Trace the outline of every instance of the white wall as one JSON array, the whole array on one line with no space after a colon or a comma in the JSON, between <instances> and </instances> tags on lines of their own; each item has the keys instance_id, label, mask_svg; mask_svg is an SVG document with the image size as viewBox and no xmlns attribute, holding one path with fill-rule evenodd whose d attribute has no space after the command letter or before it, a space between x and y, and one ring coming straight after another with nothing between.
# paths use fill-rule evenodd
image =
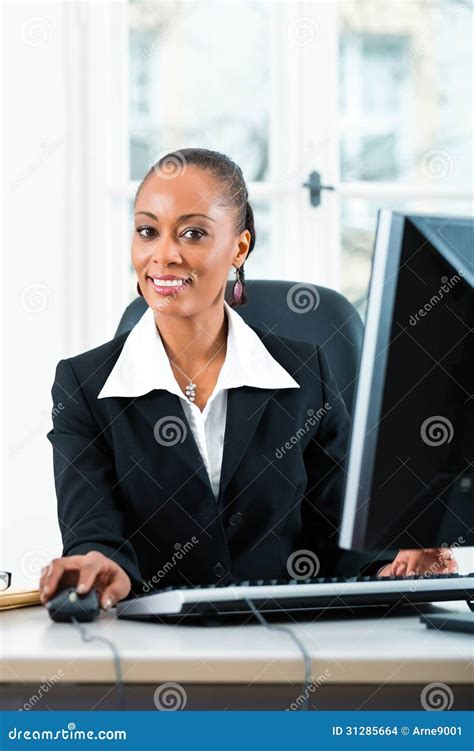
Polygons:
<instances>
[{"instance_id":1,"label":"white wall","mask_svg":"<svg viewBox=\"0 0 474 751\"><path fill-rule=\"evenodd\" d=\"M2 171L3 205L2 342L3 362L3 499L2 544L0 552L0 567L13 571L13 585L30 586L36 584L39 568L60 550L60 538L56 520L56 505L52 469L52 448L44 436L50 427L51 398L50 391L56 363L63 355L66 344L65 310L67 303L65 292L65 255L67 248L64 208L66 128L65 117L64 37L62 33L63 7L61 3L10 3L2 6L2 44L3 166Z\"/></svg>"},{"instance_id":2,"label":"white wall","mask_svg":"<svg viewBox=\"0 0 474 751\"><path fill-rule=\"evenodd\" d=\"M13 586L35 586L42 566L62 551L57 521L51 445L45 435L51 429L51 388L57 362L111 339L128 299L129 269L129 246L123 235L129 231L126 203L109 188L128 180L127 63L127 0L105 2L7 2L0 5L2 22L3 194L2 353L4 360L2 439L3 489L0 558L0 567L14 572ZM109 220L113 205L115 220ZM114 268L114 285L109 279Z\"/></svg>"}]
</instances>

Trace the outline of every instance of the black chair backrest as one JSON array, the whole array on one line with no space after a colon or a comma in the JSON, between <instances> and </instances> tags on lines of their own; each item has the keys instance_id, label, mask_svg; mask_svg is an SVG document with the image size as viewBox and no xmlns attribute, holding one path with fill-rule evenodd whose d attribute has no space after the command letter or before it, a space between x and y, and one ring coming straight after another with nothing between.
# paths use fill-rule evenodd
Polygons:
<instances>
[{"instance_id":1,"label":"black chair backrest","mask_svg":"<svg viewBox=\"0 0 474 751\"><path fill-rule=\"evenodd\" d=\"M275 280L246 280L247 304L234 308L248 324L277 335L321 345L327 357L336 382L350 414L352 415L355 390L363 336L363 324L358 312L344 296L330 288L303 283ZM147 305L143 297L137 297L125 310L115 335L118 336L132 329L145 312ZM234 280L229 280L226 289L226 299L230 301Z\"/></svg>"}]
</instances>

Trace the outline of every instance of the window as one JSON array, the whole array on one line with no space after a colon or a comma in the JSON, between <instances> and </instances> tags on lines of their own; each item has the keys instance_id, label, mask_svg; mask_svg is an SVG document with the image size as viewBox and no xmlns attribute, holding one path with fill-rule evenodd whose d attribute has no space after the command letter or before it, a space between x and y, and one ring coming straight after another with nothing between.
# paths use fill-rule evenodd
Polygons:
<instances>
[{"instance_id":1,"label":"window","mask_svg":"<svg viewBox=\"0 0 474 751\"><path fill-rule=\"evenodd\" d=\"M343 258L342 292L363 312L365 307L371 263L377 208L387 207L414 212L453 214L471 214L472 176L471 134L472 130L472 98L465 93L472 90L472 8L466 4L437 0L386 3L382 14L377 0L344 0L339 5L340 37L341 177L341 250Z\"/></svg>"}]
</instances>

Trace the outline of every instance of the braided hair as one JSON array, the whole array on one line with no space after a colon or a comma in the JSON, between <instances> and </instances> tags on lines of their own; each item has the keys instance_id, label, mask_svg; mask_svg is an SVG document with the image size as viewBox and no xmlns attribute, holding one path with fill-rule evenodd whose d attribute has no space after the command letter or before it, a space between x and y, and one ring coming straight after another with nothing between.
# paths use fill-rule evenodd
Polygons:
<instances>
[{"instance_id":1,"label":"braided hair","mask_svg":"<svg viewBox=\"0 0 474 751\"><path fill-rule=\"evenodd\" d=\"M219 152L201 148L186 148L170 152L163 156L152 166L139 185L134 200L134 208L136 206L139 194L146 181L154 174L163 175L169 177L177 176L189 165L194 165L209 172L215 178L219 185L220 191L219 205L229 209L234 213L234 228L237 235L247 229L251 236L247 258L252 251L256 241L256 234L253 210L248 200L248 190L240 167L227 156ZM230 306L243 305L247 300L245 281L244 263L238 269L243 290L239 304L229 300Z\"/></svg>"}]
</instances>

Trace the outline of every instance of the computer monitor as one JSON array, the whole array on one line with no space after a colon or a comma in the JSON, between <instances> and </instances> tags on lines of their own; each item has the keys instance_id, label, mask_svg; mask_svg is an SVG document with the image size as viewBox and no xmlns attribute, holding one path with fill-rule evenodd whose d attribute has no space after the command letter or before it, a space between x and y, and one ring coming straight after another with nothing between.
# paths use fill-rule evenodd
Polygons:
<instances>
[{"instance_id":1,"label":"computer monitor","mask_svg":"<svg viewBox=\"0 0 474 751\"><path fill-rule=\"evenodd\" d=\"M407 215L382 209L378 216L375 249L350 445L339 546L346 549L385 552L388 558L400 549L474 544L473 520L474 498L474 356L473 326L474 318L474 221L467 218Z\"/></svg>"}]
</instances>

